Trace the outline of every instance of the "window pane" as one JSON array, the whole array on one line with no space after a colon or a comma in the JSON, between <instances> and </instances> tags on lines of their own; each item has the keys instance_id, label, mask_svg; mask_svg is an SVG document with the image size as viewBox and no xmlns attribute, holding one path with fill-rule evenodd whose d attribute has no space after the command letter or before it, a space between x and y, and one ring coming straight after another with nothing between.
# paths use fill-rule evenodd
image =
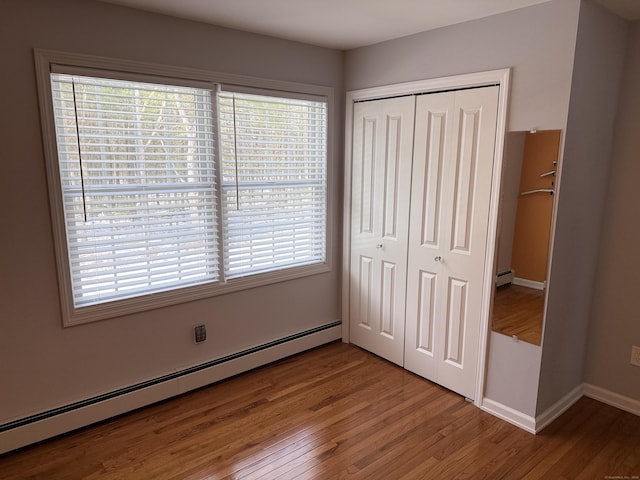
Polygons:
<instances>
[{"instance_id":1,"label":"window pane","mask_svg":"<svg viewBox=\"0 0 640 480\"><path fill-rule=\"evenodd\" d=\"M327 183L326 124L326 102L302 100L225 92L221 92L219 96L222 169L222 192L225 251L225 275L230 278L287 267L325 262L326 238L326 187Z\"/></svg>"},{"instance_id":2,"label":"window pane","mask_svg":"<svg viewBox=\"0 0 640 480\"><path fill-rule=\"evenodd\" d=\"M215 173L214 166L214 132L210 90L58 74L51 74L60 171L74 303L78 307L218 280Z\"/></svg>"}]
</instances>

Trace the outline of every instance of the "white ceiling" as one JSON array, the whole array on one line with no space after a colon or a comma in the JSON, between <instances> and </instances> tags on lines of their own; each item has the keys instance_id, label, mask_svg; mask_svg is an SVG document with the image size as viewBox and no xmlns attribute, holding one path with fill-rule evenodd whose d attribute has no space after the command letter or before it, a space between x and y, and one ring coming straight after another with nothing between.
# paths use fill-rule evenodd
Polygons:
<instances>
[{"instance_id":1,"label":"white ceiling","mask_svg":"<svg viewBox=\"0 0 640 480\"><path fill-rule=\"evenodd\" d=\"M320 46L346 50L445 26L480 18L545 2L550 0L100 0L140 9L286 39ZM640 0L596 0L625 18L640 19Z\"/></svg>"}]
</instances>

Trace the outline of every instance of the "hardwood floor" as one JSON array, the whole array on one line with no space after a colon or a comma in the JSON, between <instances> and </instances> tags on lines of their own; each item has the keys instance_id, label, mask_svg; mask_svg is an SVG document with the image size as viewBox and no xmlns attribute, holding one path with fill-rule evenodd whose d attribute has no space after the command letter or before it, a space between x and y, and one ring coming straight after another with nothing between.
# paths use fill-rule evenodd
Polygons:
<instances>
[{"instance_id":1,"label":"hardwood floor","mask_svg":"<svg viewBox=\"0 0 640 480\"><path fill-rule=\"evenodd\" d=\"M544 304L544 290L538 290L521 286L508 284L497 288L495 293L492 320L492 330L510 336L516 335L520 340L537 345L541 345Z\"/></svg>"},{"instance_id":2,"label":"hardwood floor","mask_svg":"<svg viewBox=\"0 0 640 480\"><path fill-rule=\"evenodd\" d=\"M0 457L0 478L7 479L268 479L482 479L604 479L608 475L640 476L640 418L584 397L537 437L525 432L486 413L452 393L353 346L336 342L159 404Z\"/></svg>"}]
</instances>

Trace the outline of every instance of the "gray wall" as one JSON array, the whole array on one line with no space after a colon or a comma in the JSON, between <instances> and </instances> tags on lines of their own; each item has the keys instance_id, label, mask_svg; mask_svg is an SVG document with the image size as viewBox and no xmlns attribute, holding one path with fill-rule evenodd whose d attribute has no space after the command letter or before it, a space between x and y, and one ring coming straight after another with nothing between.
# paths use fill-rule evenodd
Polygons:
<instances>
[{"instance_id":1,"label":"gray wall","mask_svg":"<svg viewBox=\"0 0 640 480\"><path fill-rule=\"evenodd\" d=\"M348 51L346 57L346 90L502 68L513 67L509 130L528 130L535 126L542 129L564 129L566 124L579 5L579 0L554 0L539 5L406 37L370 46Z\"/></svg>"},{"instance_id":2,"label":"gray wall","mask_svg":"<svg viewBox=\"0 0 640 480\"><path fill-rule=\"evenodd\" d=\"M342 166L338 160L343 129L343 53L134 10L99 2L80 0L1 0L0 5L0 56L3 62L0 89L3 98L0 119L0 253L0 423L157 377L339 319L340 200L338 196ZM333 272L67 329L62 328L59 302L32 49L36 47L84 53L331 86L335 88L337 116L330 132L335 135L331 183L334 188L333 215ZM209 340L197 346L192 341L192 327L199 322L208 326Z\"/></svg>"},{"instance_id":3,"label":"gray wall","mask_svg":"<svg viewBox=\"0 0 640 480\"><path fill-rule=\"evenodd\" d=\"M549 280L548 304L544 330L537 414L543 412L584 381L584 364L586 356L588 328L600 242L608 175L610 167L615 115L622 73L628 23L591 1L583 1L580 11L569 113L561 175L553 256Z\"/></svg>"},{"instance_id":4,"label":"gray wall","mask_svg":"<svg viewBox=\"0 0 640 480\"><path fill-rule=\"evenodd\" d=\"M627 49L626 62L616 127L608 195L605 207L606 215L603 223L599 262L591 321L589 346L586 364L585 381L619 394L640 400L640 368L629 364L631 344L640 346L640 296L637 289L640 284L640 254L637 249L640 244L640 218L637 211L640 201L640 84L640 21L631 25Z\"/></svg>"}]
</instances>

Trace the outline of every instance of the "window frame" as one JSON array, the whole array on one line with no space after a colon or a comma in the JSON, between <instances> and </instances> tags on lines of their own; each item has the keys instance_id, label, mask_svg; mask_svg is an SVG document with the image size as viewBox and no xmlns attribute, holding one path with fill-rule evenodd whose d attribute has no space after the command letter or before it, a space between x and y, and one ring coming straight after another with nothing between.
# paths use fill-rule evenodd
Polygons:
<instances>
[{"instance_id":1,"label":"window frame","mask_svg":"<svg viewBox=\"0 0 640 480\"><path fill-rule=\"evenodd\" d=\"M50 208L63 328L141 312L243 290L332 271L333 245L332 239L334 190L333 132L334 128L334 88L329 87L215 72L204 70L50 50L34 49L34 53ZM173 79L180 85L203 87L216 91L216 85L226 85L233 89L245 89L274 96L301 98L307 96L324 98L327 106L326 205L325 262L248 275L219 282L185 287L82 307L75 307L73 300L61 184L58 168L58 155L50 75L57 65L63 66L66 72L89 72L100 73L115 79L168 83ZM218 182L220 173L219 154L216 160Z\"/></svg>"}]
</instances>

